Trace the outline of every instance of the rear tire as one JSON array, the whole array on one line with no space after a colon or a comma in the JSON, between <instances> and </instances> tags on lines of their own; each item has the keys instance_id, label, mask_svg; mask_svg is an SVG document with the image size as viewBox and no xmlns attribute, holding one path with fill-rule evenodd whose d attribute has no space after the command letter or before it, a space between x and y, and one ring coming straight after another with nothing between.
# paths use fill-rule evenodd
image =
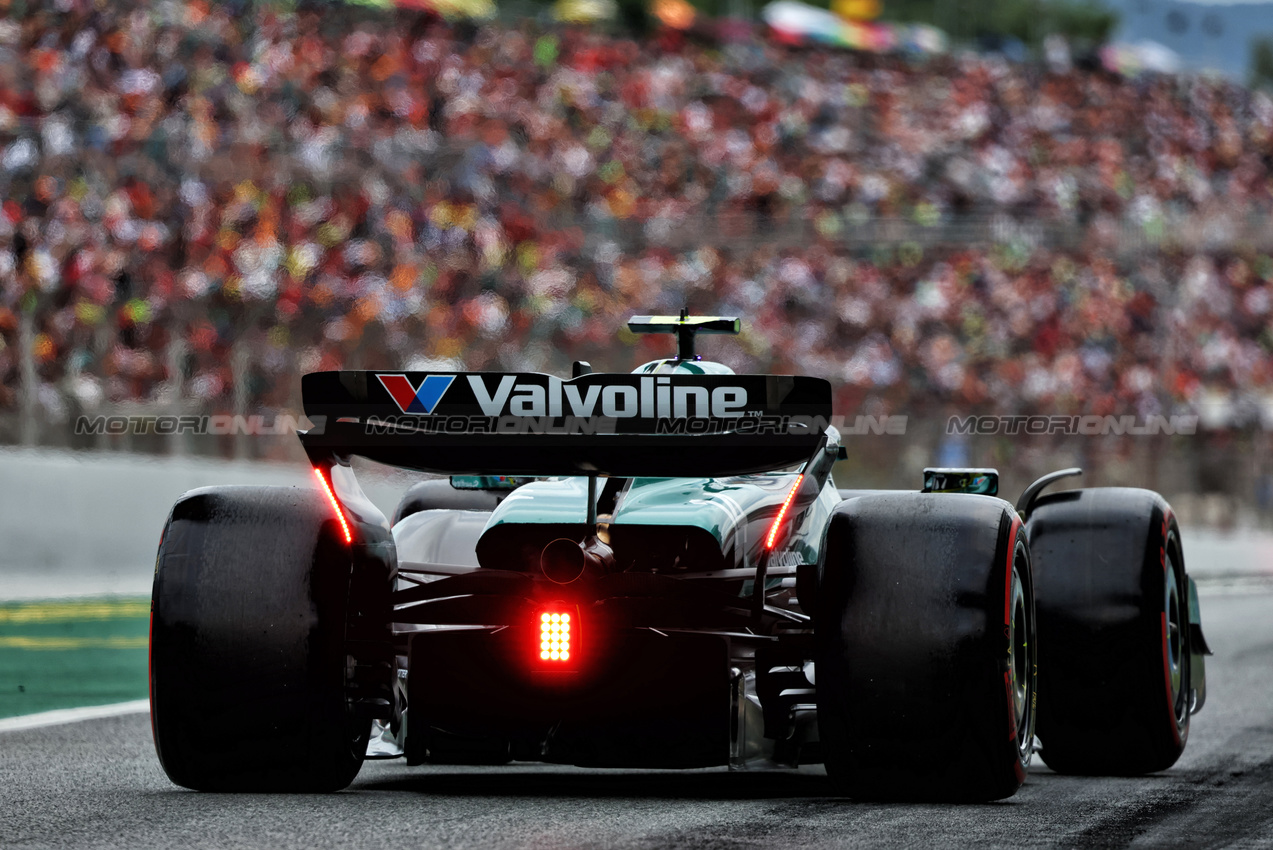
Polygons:
<instances>
[{"instance_id":1,"label":"rear tire","mask_svg":"<svg viewBox=\"0 0 1273 850\"><path fill-rule=\"evenodd\" d=\"M1038 725L1044 763L1059 773L1090 775L1139 775L1169 768L1182 754L1188 737L1191 694L1191 630L1189 626L1189 590L1177 524L1169 506L1156 492L1130 488L1093 488L1046 495L1037 502L1026 525L1036 565L1043 697Z\"/></svg>"},{"instance_id":2,"label":"rear tire","mask_svg":"<svg viewBox=\"0 0 1273 850\"><path fill-rule=\"evenodd\" d=\"M1032 752L1036 666L1032 573L1024 533L1010 505L998 499L980 496L908 493L859 497L839 506L831 518L823 551L815 628L819 730L827 772L847 795L861 799L990 800L1012 796L1023 783Z\"/></svg>"},{"instance_id":3,"label":"rear tire","mask_svg":"<svg viewBox=\"0 0 1273 850\"><path fill-rule=\"evenodd\" d=\"M353 556L330 506L317 491L282 487L217 487L188 492L172 509L159 549L153 590L150 659L152 726L158 756L167 775L178 785L204 791L334 791L345 787L356 777L366 752L371 720L354 711L348 679L355 665L346 642L346 628L352 617Z\"/></svg>"}]
</instances>

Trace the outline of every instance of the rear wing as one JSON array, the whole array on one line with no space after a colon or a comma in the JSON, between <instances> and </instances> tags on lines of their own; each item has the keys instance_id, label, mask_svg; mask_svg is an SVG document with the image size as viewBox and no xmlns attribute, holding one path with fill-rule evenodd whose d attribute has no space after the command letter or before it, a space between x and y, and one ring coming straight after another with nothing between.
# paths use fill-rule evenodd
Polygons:
<instances>
[{"instance_id":1,"label":"rear wing","mask_svg":"<svg viewBox=\"0 0 1273 850\"><path fill-rule=\"evenodd\" d=\"M299 436L314 461L356 454L381 463L442 474L591 475L666 477L707 477L770 471L807 461L823 439L831 417L831 386L826 380L800 376L587 374L568 380L542 373L470 373L336 371L307 374L302 381L304 410L315 426Z\"/></svg>"}]
</instances>

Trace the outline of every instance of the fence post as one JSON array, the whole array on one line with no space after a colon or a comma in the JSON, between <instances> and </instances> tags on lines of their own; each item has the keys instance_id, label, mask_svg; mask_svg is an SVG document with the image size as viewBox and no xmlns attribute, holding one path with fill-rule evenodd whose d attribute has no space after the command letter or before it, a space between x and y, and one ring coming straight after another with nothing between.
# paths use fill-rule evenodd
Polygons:
<instances>
[{"instance_id":1,"label":"fence post","mask_svg":"<svg viewBox=\"0 0 1273 850\"><path fill-rule=\"evenodd\" d=\"M250 354L247 348L247 341L242 334L234 340L231 349L230 362L233 387L233 412L236 417L236 422L242 422L246 420L249 398L248 375L250 360ZM233 436L233 454L235 459L247 458L248 453L248 435L237 427Z\"/></svg>"},{"instance_id":2,"label":"fence post","mask_svg":"<svg viewBox=\"0 0 1273 850\"><path fill-rule=\"evenodd\" d=\"M20 381L19 394L19 437L21 445L34 446L37 441L36 403L38 398L37 377L34 359L34 311L19 306L19 318L17 332L17 343Z\"/></svg>"},{"instance_id":3,"label":"fence post","mask_svg":"<svg viewBox=\"0 0 1273 850\"><path fill-rule=\"evenodd\" d=\"M182 370L183 362L187 348L184 338L174 334L170 339L165 352L166 365L168 378L165 393L169 398L169 415L180 416L185 412ZM184 431L179 428L168 439L168 450L171 455L182 456L188 454L188 440Z\"/></svg>"}]
</instances>

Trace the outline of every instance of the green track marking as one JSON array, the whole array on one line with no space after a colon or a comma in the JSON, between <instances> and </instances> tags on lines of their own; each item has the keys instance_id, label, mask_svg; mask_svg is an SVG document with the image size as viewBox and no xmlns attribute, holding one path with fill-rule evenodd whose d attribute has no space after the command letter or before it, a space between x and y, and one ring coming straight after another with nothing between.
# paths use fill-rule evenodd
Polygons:
<instances>
[{"instance_id":1,"label":"green track marking","mask_svg":"<svg viewBox=\"0 0 1273 850\"><path fill-rule=\"evenodd\" d=\"M147 652L150 600L143 598L105 598L101 599L0 603L0 717L19 716L49 710L115 703L147 697Z\"/></svg>"}]
</instances>

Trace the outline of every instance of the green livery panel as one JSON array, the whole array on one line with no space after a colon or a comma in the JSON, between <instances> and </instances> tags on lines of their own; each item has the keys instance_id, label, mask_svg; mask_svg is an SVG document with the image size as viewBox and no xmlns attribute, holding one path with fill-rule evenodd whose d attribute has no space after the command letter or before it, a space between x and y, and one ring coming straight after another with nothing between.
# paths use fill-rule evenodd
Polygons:
<instances>
[{"instance_id":1,"label":"green livery panel","mask_svg":"<svg viewBox=\"0 0 1273 850\"><path fill-rule=\"evenodd\" d=\"M758 560L765 537L799 474L795 471L719 478L634 478L626 481L616 498L612 515L601 514L618 551L624 541L650 541L652 533L683 538L685 549L674 569L753 568ZM567 477L527 483L505 499L493 512L482 535L486 538L509 534L517 527L536 526L555 529L564 536L585 533L587 478ZM841 497L830 482L821 490L819 497L794 516L795 536L781 547L783 560L816 564L820 543L820 532ZM506 568L506 564L483 563L484 566ZM709 540L711 552L703 551Z\"/></svg>"}]
</instances>

